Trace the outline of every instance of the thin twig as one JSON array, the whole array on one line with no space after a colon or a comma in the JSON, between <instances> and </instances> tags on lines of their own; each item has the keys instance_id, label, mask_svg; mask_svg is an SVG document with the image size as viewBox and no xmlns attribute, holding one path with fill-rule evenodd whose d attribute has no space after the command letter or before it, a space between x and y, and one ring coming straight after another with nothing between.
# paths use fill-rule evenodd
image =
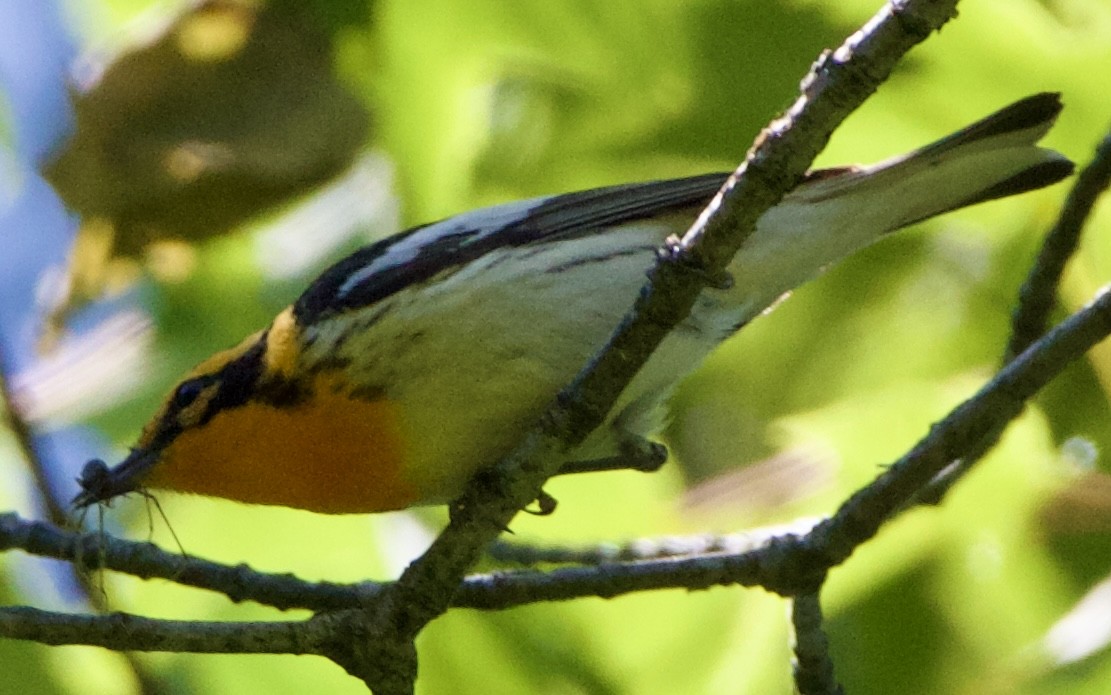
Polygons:
<instances>
[{"instance_id":1,"label":"thin twig","mask_svg":"<svg viewBox=\"0 0 1111 695\"><path fill-rule=\"evenodd\" d=\"M1051 311L1056 304L1058 288L1065 266L1078 249L1082 231L1098 199L1111 183L1111 131L1097 145L1092 162L1080 172L1053 227L1044 241L1040 252L1019 293L1018 305L1012 317L1012 333L1003 357L1003 364L1008 363L1046 332ZM1002 434L1001 429L991 436L985 437L979 446L959 460L953 462L915 497L913 504L939 505L948 492L995 443Z\"/></svg>"},{"instance_id":2,"label":"thin twig","mask_svg":"<svg viewBox=\"0 0 1111 695\"><path fill-rule=\"evenodd\" d=\"M1018 306L1012 318L1012 334L1004 356L1004 362L1008 362L1024 350L1046 331L1051 311L1056 304L1057 291L1066 264L1076 253L1083 229L1098 199L1111 183L1111 131L1097 145L1093 160L1079 173L1055 224L1048 234L1033 267L1020 291Z\"/></svg>"},{"instance_id":3,"label":"thin twig","mask_svg":"<svg viewBox=\"0 0 1111 695\"><path fill-rule=\"evenodd\" d=\"M574 545L533 545L520 542L495 541L488 550L487 555L495 561L514 565L567 564L602 565L616 562L649 560L682 557L694 557L711 554L738 554L759 548L775 537L789 534L803 535L819 521L815 518L804 518L791 523L760 528L748 529L743 532L727 534L703 534L645 537L622 542L610 542Z\"/></svg>"},{"instance_id":4,"label":"thin twig","mask_svg":"<svg viewBox=\"0 0 1111 695\"><path fill-rule=\"evenodd\" d=\"M115 650L226 653L320 654L319 643L326 635L310 620L271 622L209 622L164 620L119 613L100 616L78 615L50 612L27 607L2 607L0 611L0 633L7 637L30 640L51 645L86 645L106 647Z\"/></svg>"},{"instance_id":5,"label":"thin twig","mask_svg":"<svg viewBox=\"0 0 1111 695\"><path fill-rule=\"evenodd\" d=\"M235 602L251 600L283 610L302 608L323 611L356 607L376 593L379 585L369 582L353 586L324 582L306 582L287 574L268 574L255 571L243 564L231 566L168 552L150 543L141 543L114 538L102 533L74 533L40 522L23 520L13 513L0 514L0 551L17 548L32 554L71 562L81 566L100 566L104 569L124 572L142 579L160 578L184 585L219 592Z\"/></svg>"},{"instance_id":6,"label":"thin twig","mask_svg":"<svg viewBox=\"0 0 1111 695\"><path fill-rule=\"evenodd\" d=\"M4 411L5 423L14 436L23 459L33 478L41 502L45 508L48 517L56 526L63 527L72 524L65 503L58 497L47 472L46 458L36 444L32 429L23 414L9 384L10 363L7 357L7 346L0 339L0 409ZM97 611L106 611L106 603L101 592L91 585L90 575L79 568L95 566L91 565L70 565L67 571L87 604ZM162 681L147 668L128 654L124 654L124 659L141 688L141 692L150 695L165 692L166 688Z\"/></svg>"},{"instance_id":7,"label":"thin twig","mask_svg":"<svg viewBox=\"0 0 1111 695\"><path fill-rule=\"evenodd\" d=\"M810 593L793 598L791 615L795 642L795 659L794 678L799 695L843 695L844 691L835 679L833 662L830 655L828 640L823 629L823 618L818 593Z\"/></svg>"},{"instance_id":8,"label":"thin twig","mask_svg":"<svg viewBox=\"0 0 1111 695\"><path fill-rule=\"evenodd\" d=\"M408 567L383 604L368 610L368 639L346 656L344 665L380 695L411 694L416 672L414 638L426 624L447 610L464 574L490 542L506 528L515 514L538 496L544 483L567 460L569 451L602 423L621 392L667 334L687 316L708 279L720 277L732 257L754 229L758 218L797 183L839 124L883 82L903 55L955 15L956 0L906 0L888 4L836 51L822 55L803 84L803 94L785 115L764 131L738 171L731 176L693 228L669 254L662 256L632 313L626 317L604 349L557 400L539 424L495 470L470 484L449 525L424 555Z\"/></svg>"},{"instance_id":9,"label":"thin twig","mask_svg":"<svg viewBox=\"0 0 1111 695\"><path fill-rule=\"evenodd\" d=\"M8 382L10 367L7 357L6 345L0 340L0 407L4 414L5 424L14 437L23 459L34 480L49 519L57 526L66 526L69 521L66 507L55 495L48 475L46 471L45 459L35 442L32 429L23 416Z\"/></svg>"},{"instance_id":10,"label":"thin twig","mask_svg":"<svg viewBox=\"0 0 1111 695\"><path fill-rule=\"evenodd\" d=\"M956 408L944 419L932 427L928 435L876 480L846 501L831 519L818 525L810 535L816 550L825 555L830 565L842 562L858 546L875 535L883 524L914 499L921 489L953 461L966 456L968 452L984 450L985 441L998 436L1005 424L1021 414L1026 401L1066 367L1111 333L1111 293L1105 288L1093 301L1061 323L1008 364L975 395Z\"/></svg>"}]
</instances>

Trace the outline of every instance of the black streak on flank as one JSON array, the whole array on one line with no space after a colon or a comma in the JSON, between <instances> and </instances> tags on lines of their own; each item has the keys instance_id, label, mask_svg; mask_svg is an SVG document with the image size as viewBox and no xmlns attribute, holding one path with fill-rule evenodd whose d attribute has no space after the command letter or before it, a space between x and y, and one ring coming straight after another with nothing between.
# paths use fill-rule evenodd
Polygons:
<instances>
[{"instance_id":1,"label":"black streak on flank","mask_svg":"<svg viewBox=\"0 0 1111 695\"><path fill-rule=\"evenodd\" d=\"M595 263L609 261L613 259L628 256L644 256L651 258L653 253L656 251L656 247L646 246L641 246L610 253L584 257L546 268L544 272L548 274L557 274L583 266Z\"/></svg>"},{"instance_id":2,"label":"black streak on flank","mask_svg":"<svg viewBox=\"0 0 1111 695\"><path fill-rule=\"evenodd\" d=\"M449 269L467 264L499 248L538 244L596 233L599 229L659 215L668 211L705 204L718 191L728 174L714 173L681 179L624 185L558 195L538 204L524 217L498 228L476 226L451 228L451 220L443 222L443 232L429 239L403 264L387 264L340 296L340 290L353 274L388 255L392 248L405 242L428 226L413 229L361 249L324 272L294 304L294 314L300 325L308 325L342 311L366 307L408 287L425 281Z\"/></svg>"}]
</instances>

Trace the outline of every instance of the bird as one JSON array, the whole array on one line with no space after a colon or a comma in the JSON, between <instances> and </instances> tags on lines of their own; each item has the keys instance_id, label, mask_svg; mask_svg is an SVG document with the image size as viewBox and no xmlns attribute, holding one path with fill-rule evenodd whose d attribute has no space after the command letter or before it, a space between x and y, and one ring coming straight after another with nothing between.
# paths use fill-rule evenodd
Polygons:
<instances>
[{"instance_id":1,"label":"bird","mask_svg":"<svg viewBox=\"0 0 1111 695\"><path fill-rule=\"evenodd\" d=\"M329 267L265 328L197 365L173 388L123 460L114 467L92 458L81 472L75 504L79 509L137 491L166 490L335 514L370 513L449 503L460 495L469 479L507 454L601 345L633 304L666 239L687 229L727 179L726 172L620 185L517 201L473 211L417 227L363 247ZM668 335L624 391L602 425L573 451L568 463L612 460L636 451L651 451L667 419L667 400L676 385L722 342L832 264L897 230L952 210L1048 186L1070 175L1074 165L1060 153L1038 145L1062 109L1059 93L1041 93L1022 99L932 144L877 164L810 171L777 205L765 212L728 267L728 280L705 288L689 316Z\"/></svg>"}]
</instances>

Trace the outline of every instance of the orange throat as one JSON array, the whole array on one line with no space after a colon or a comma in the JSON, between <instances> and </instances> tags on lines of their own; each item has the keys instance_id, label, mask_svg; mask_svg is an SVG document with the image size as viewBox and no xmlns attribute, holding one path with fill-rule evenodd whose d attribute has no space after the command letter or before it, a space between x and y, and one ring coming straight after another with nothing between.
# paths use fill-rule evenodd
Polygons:
<instances>
[{"instance_id":1,"label":"orange throat","mask_svg":"<svg viewBox=\"0 0 1111 695\"><path fill-rule=\"evenodd\" d=\"M256 401L217 413L206 425L181 433L167 449L144 483L148 486L226 498L243 502L287 506L325 513L367 513L401 509L419 502L419 492L403 477L405 450L397 403L382 398L362 400L334 387L334 379L324 375L315 378L312 397L292 407L277 407Z\"/></svg>"}]
</instances>

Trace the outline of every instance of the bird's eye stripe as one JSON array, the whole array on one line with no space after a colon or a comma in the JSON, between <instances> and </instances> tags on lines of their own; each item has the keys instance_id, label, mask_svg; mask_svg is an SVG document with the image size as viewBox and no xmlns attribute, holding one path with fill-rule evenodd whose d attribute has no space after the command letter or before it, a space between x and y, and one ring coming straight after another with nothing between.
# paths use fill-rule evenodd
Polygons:
<instances>
[{"instance_id":1,"label":"bird's eye stripe","mask_svg":"<svg viewBox=\"0 0 1111 695\"><path fill-rule=\"evenodd\" d=\"M201 379L191 379L180 384L174 394L173 401L175 406L179 409L183 409L189 407L206 388L212 383L212 379L205 378Z\"/></svg>"}]
</instances>

